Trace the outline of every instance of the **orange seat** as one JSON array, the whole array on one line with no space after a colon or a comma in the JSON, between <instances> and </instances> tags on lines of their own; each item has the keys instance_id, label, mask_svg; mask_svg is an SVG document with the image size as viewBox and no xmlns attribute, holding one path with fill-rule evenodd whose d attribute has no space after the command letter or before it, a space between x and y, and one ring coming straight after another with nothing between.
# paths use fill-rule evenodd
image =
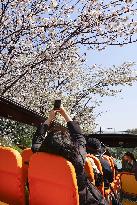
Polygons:
<instances>
[{"instance_id":1,"label":"orange seat","mask_svg":"<svg viewBox=\"0 0 137 205\"><path fill-rule=\"evenodd\" d=\"M25 189L22 171L22 158L19 152L13 149L14 148L5 147L1 147L0 145L0 201L3 202L7 203L11 205L24 205L25 203Z\"/></svg>"},{"instance_id":2,"label":"orange seat","mask_svg":"<svg viewBox=\"0 0 137 205\"><path fill-rule=\"evenodd\" d=\"M129 195L134 196L136 196L137 198L137 182L135 178L135 175L133 173L125 172L121 172L120 176L121 180L121 184L122 192Z\"/></svg>"},{"instance_id":3,"label":"orange seat","mask_svg":"<svg viewBox=\"0 0 137 205\"><path fill-rule=\"evenodd\" d=\"M73 165L70 162L59 156L54 155L46 153L37 153L33 154L30 160L28 175L29 184L30 196L30 205L79 205L79 199L77 183L75 170Z\"/></svg>"},{"instance_id":4,"label":"orange seat","mask_svg":"<svg viewBox=\"0 0 137 205\"><path fill-rule=\"evenodd\" d=\"M87 156L85 164L85 170L87 174L90 181L95 185L95 181L94 172L89 158Z\"/></svg>"},{"instance_id":5,"label":"orange seat","mask_svg":"<svg viewBox=\"0 0 137 205\"><path fill-rule=\"evenodd\" d=\"M10 205L6 203L5 203L0 201L0 205Z\"/></svg>"},{"instance_id":6,"label":"orange seat","mask_svg":"<svg viewBox=\"0 0 137 205\"><path fill-rule=\"evenodd\" d=\"M116 194L118 194L120 191L121 186L120 185L120 177L118 174L116 177L115 167L114 163L113 158L106 155L103 155L103 158L108 161L109 164L112 170L113 174L113 181L114 182L110 183L111 187Z\"/></svg>"},{"instance_id":7,"label":"orange seat","mask_svg":"<svg viewBox=\"0 0 137 205\"><path fill-rule=\"evenodd\" d=\"M0 205L10 205L6 203L5 203L0 201Z\"/></svg>"},{"instance_id":8,"label":"orange seat","mask_svg":"<svg viewBox=\"0 0 137 205\"><path fill-rule=\"evenodd\" d=\"M121 172L120 176L121 180L121 188L122 188L121 192L122 204L125 205L137 205L137 182L135 178L135 175L133 173L125 172Z\"/></svg>"},{"instance_id":9,"label":"orange seat","mask_svg":"<svg viewBox=\"0 0 137 205\"><path fill-rule=\"evenodd\" d=\"M118 189L115 191L120 192L121 186L120 179L120 175L121 174L117 173L115 166L114 158L111 156L110 159L111 162L114 175L114 181L116 185L116 189Z\"/></svg>"},{"instance_id":10,"label":"orange seat","mask_svg":"<svg viewBox=\"0 0 137 205\"><path fill-rule=\"evenodd\" d=\"M120 187L121 189L120 183L119 176L116 176L115 167L114 161L113 158L106 155L103 155L103 158L108 161L109 164L112 170L113 174L113 182L110 183L110 188L106 189L105 190L105 197L109 203L111 205L112 203L112 195L116 195L118 199L119 198L120 200Z\"/></svg>"},{"instance_id":11,"label":"orange seat","mask_svg":"<svg viewBox=\"0 0 137 205\"><path fill-rule=\"evenodd\" d=\"M25 182L26 184L28 176L28 172L29 162L31 157L33 153L31 149L32 148L27 148L23 150L21 156L22 156L22 160L23 174Z\"/></svg>"},{"instance_id":12,"label":"orange seat","mask_svg":"<svg viewBox=\"0 0 137 205\"><path fill-rule=\"evenodd\" d=\"M132 201L127 199L123 199L121 203L123 204L121 205L137 205L137 201L135 202Z\"/></svg>"},{"instance_id":13,"label":"orange seat","mask_svg":"<svg viewBox=\"0 0 137 205\"><path fill-rule=\"evenodd\" d=\"M103 175L102 166L99 159L95 156L91 154L89 154L86 156L90 158L91 157L94 161L95 164L102 175ZM102 185L98 187L97 187L104 197L104 182L102 182Z\"/></svg>"},{"instance_id":14,"label":"orange seat","mask_svg":"<svg viewBox=\"0 0 137 205\"><path fill-rule=\"evenodd\" d=\"M112 194L111 189L109 189L105 190L104 183L104 181L101 186L97 187L100 191L102 194L106 199L108 201L109 205L112 205L112 201L111 194ZM96 156L92 155L90 155L88 154L87 156L92 158L94 161L98 169L103 176L102 166L100 161Z\"/></svg>"}]
</instances>

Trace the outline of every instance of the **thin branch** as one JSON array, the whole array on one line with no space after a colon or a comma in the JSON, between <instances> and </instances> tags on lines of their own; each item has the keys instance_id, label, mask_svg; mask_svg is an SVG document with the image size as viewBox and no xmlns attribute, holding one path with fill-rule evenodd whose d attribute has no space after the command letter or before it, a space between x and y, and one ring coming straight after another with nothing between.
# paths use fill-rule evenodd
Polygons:
<instances>
[{"instance_id":1,"label":"thin branch","mask_svg":"<svg viewBox=\"0 0 137 205\"><path fill-rule=\"evenodd\" d=\"M65 84L68 79L68 77L64 79L60 82L58 80L58 84L55 89L57 90L60 86Z\"/></svg>"},{"instance_id":2,"label":"thin branch","mask_svg":"<svg viewBox=\"0 0 137 205\"><path fill-rule=\"evenodd\" d=\"M28 71L27 69L24 73L19 76L16 80L12 82L9 86L5 87L5 89L3 90L1 95L3 95L13 86L24 76L28 73Z\"/></svg>"}]
</instances>

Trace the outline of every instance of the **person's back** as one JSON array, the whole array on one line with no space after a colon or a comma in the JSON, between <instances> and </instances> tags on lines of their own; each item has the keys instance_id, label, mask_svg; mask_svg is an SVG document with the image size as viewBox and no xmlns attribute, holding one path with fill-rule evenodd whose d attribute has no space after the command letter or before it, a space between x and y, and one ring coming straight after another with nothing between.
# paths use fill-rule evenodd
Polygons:
<instances>
[{"instance_id":1,"label":"person's back","mask_svg":"<svg viewBox=\"0 0 137 205\"><path fill-rule=\"evenodd\" d=\"M113 173L111 168L107 160L106 161L103 157L99 157L102 167L102 169L104 177L104 184L107 189L109 187L109 183L113 182Z\"/></svg>"},{"instance_id":2,"label":"person's back","mask_svg":"<svg viewBox=\"0 0 137 205\"><path fill-rule=\"evenodd\" d=\"M84 170L84 166L86 158L86 148L85 146L86 142L84 137L81 132L80 126L79 125L76 121L72 121L72 120L63 108L61 108L59 112L65 119L66 120L69 133L64 134L63 135L61 131L55 131L53 128L45 137L45 134L48 130L49 125L54 118L55 118L56 112L54 111L51 112L49 118L44 124L45 124L42 130L42 137L40 132L41 128L38 129L33 139L32 144L32 148L33 152L40 151L44 152L43 151L63 156L63 157L72 162L73 166L74 165L77 177L78 188L79 192L80 204L81 205L107 204L107 203L97 189L90 184L88 180ZM95 192L93 196L93 190L96 189L96 194Z\"/></svg>"}]
</instances>

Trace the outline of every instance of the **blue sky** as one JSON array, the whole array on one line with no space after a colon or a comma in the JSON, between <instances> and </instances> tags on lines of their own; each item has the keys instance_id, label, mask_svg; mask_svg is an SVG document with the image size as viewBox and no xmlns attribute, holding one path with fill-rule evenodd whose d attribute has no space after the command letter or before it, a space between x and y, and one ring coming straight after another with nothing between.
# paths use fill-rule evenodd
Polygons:
<instances>
[{"instance_id":1,"label":"blue sky","mask_svg":"<svg viewBox=\"0 0 137 205\"><path fill-rule=\"evenodd\" d=\"M101 116L97 118L96 122L99 124L97 128L99 130L100 125L103 131L112 131L107 129L108 128L112 128L113 131L123 131L128 129L137 128L137 83L133 83L135 84L132 86L127 86L123 87L123 91L116 96L117 97L105 97L100 99L103 101L101 105L98 109L97 107L97 112L102 112ZM137 63L137 43L133 44L127 45L123 47L116 47L112 46L108 47L106 50L100 52L92 51L88 53L88 64L100 64L108 66L113 65L119 65L123 63L123 62L127 62L132 61ZM136 69L137 71L137 67L136 65Z\"/></svg>"}]
</instances>

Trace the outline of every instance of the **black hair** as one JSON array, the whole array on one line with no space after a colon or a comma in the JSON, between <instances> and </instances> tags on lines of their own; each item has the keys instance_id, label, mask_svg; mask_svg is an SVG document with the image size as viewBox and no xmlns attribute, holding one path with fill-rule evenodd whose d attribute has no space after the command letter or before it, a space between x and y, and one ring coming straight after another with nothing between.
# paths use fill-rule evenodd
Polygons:
<instances>
[{"instance_id":1,"label":"black hair","mask_svg":"<svg viewBox=\"0 0 137 205\"><path fill-rule=\"evenodd\" d=\"M137 161L136 160L134 156L131 152L127 152L123 155L126 156L130 157L133 161Z\"/></svg>"},{"instance_id":2,"label":"black hair","mask_svg":"<svg viewBox=\"0 0 137 205\"><path fill-rule=\"evenodd\" d=\"M87 153L96 154L101 154L102 150L101 149L101 142L96 138L88 138L87 141L86 145Z\"/></svg>"},{"instance_id":3,"label":"black hair","mask_svg":"<svg viewBox=\"0 0 137 205\"><path fill-rule=\"evenodd\" d=\"M67 129L61 129L58 127L57 129L55 128L50 129L42 145L41 146L40 151L45 151L45 152L61 156L70 161L74 162L78 153L76 147L72 140L70 135Z\"/></svg>"},{"instance_id":4,"label":"black hair","mask_svg":"<svg viewBox=\"0 0 137 205\"><path fill-rule=\"evenodd\" d=\"M101 142L96 138L88 138L87 141L87 145L93 147L91 148L97 149L101 148Z\"/></svg>"},{"instance_id":5,"label":"black hair","mask_svg":"<svg viewBox=\"0 0 137 205\"><path fill-rule=\"evenodd\" d=\"M112 156L110 152L110 149L107 147L106 146L105 153L104 154L111 157Z\"/></svg>"}]
</instances>

